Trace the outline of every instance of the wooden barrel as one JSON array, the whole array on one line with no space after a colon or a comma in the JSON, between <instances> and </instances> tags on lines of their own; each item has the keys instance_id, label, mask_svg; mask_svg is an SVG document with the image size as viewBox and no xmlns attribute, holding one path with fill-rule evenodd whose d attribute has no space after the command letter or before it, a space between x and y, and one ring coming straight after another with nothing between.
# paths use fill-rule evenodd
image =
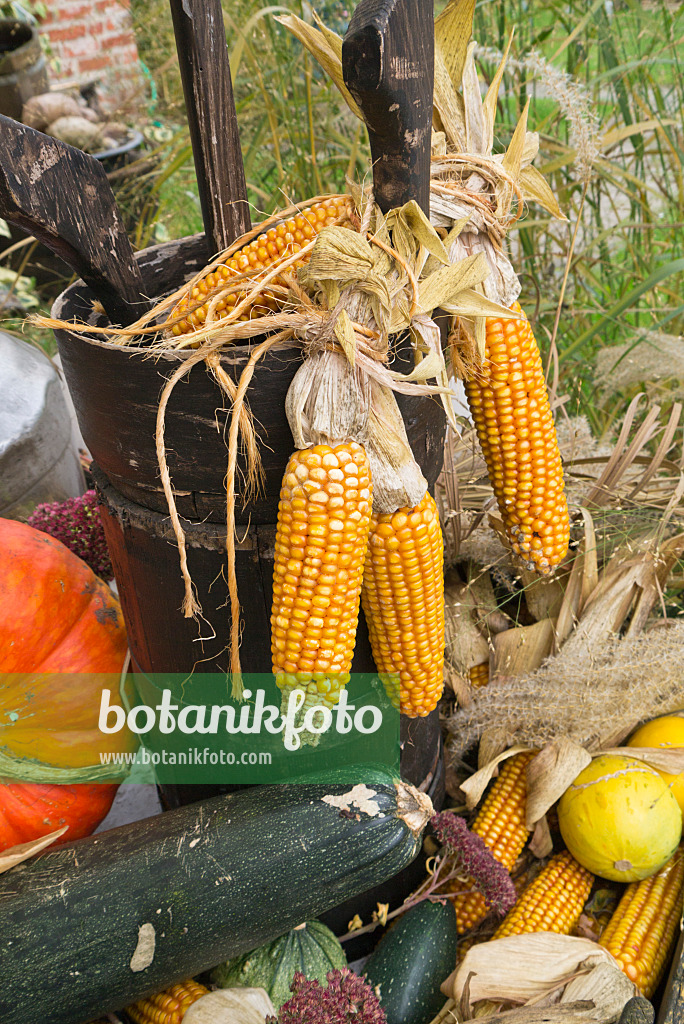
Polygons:
<instances>
[{"instance_id":1,"label":"wooden barrel","mask_svg":"<svg viewBox=\"0 0 684 1024\"><path fill-rule=\"evenodd\" d=\"M62 330L55 332L64 370L83 437L95 461L94 474L104 507L104 522L135 667L144 672L186 672L201 664L201 672L227 671L226 639L231 625L225 578L225 480L227 453L224 437L228 415L223 394L201 363L174 390L167 409L165 440L170 473L187 538L189 567L205 617L202 635L214 638L199 640L198 623L181 615L183 588L176 545L160 481L154 436L158 402L165 380L178 364L178 354L170 350L154 360L139 349L126 349ZM257 366L247 397L258 426L266 486L258 498L244 503L238 489L235 517L240 528L236 554L236 570L244 623L240 651L243 672L270 672L270 612L275 533L280 486L293 443L283 408L287 389L302 359L298 347L270 351ZM186 277L205 265L209 257L203 235L148 249L137 255L147 293L155 297L178 287ZM440 402L431 399L399 397L411 446L431 487L441 470L445 422ZM419 785L436 778L434 762L439 750L439 722L436 714L407 724L401 769L407 780ZM93 311L93 294L78 281L60 296L53 309L55 317L103 322ZM361 615L352 671L373 672L374 667L365 624ZM227 373L237 381L249 355L249 346L234 346L221 357ZM171 805L202 796L194 786L191 793L165 787L165 801ZM410 352L405 350L394 365L409 367Z\"/></svg>"}]
</instances>

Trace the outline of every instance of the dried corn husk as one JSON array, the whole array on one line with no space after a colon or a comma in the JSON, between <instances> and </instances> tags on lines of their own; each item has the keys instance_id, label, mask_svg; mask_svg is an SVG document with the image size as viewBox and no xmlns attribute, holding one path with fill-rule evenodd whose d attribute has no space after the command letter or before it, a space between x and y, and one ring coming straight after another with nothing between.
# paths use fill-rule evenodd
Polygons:
<instances>
[{"instance_id":1,"label":"dried corn husk","mask_svg":"<svg viewBox=\"0 0 684 1024\"><path fill-rule=\"evenodd\" d=\"M441 986L442 993L460 1003L468 983L468 998L471 1005L483 1000L525 1003L531 1000L538 1001L562 990L576 975L587 973L602 962L619 969L616 961L607 950L588 939L550 933L530 933L497 939L471 947L460 965ZM637 987L632 986L634 995Z\"/></svg>"},{"instance_id":2,"label":"dried corn husk","mask_svg":"<svg viewBox=\"0 0 684 1024\"><path fill-rule=\"evenodd\" d=\"M188 1008L183 1019L184 1024L263 1024L268 1016L276 1017L276 1012L266 991L261 988L234 988L230 989L220 989L201 997Z\"/></svg>"},{"instance_id":3,"label":"dried corn husk","mask_svg":"<svg viewBox=\"0 0 684 1024\"><path fill-rule=\"evenodd\" d=\"M0 873L7 871L13 867L29 859L53 843L67 832L69 826L65 826L40 838L6 849L0 853Z\"/></svg>"},{"instance_id":4,"label":"dried corn husk","mask_svg":"<svg viewBox=\"0 0 684 1024\"><path fill-rule=\"evenodd\" d=\"M591 1000L594 1004L594 1011L589 1015L602 1024L611 1024L619 1019L623 1008L629 999L640 994L638 990L621 969L614 964L604 962L596 965L593 970L574 979L568 983L561 997L561 1005L582 1000Z\"/></svg>"}]
</instances>

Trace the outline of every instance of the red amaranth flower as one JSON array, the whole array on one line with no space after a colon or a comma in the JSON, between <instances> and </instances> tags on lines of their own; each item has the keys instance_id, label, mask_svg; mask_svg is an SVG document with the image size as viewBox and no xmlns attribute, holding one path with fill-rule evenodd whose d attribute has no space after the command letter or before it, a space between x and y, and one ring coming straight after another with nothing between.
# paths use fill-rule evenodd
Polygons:
<instances>
[{"instance_id":1,"label":"red amaranth flower","mask_svg":"<svg viewBox=\"0 0 684 1024\"><path fill-rule=\"evenodd\" d=\"M281 1007L278 1018L268 1017L265 1024L387 1024L385 1014L375 993L366 982L346 968L329 972L327 976L327 987L323 988L318 981L308 981L302 973L296 973L291 988L293 996Z\"/></svg>"},{"instance_id":2,"label":"red amaranth flower","mask_svg":"<svg viewBox=\"0 0 684 1024\"><path fill-rule=\"evenodd\" d=\"M71 498L61 502L46 503L38 505L28 520L28 524L60 541L87 564L96 575L107 581L113 579L113 571L106 543L95 490L90 490L78 498Z\"/></svg>"},{"instance_id":3,"label":"red amaranth flower","mask_svg":"<svg viewBox=\"0 0 684 1024\"><path fill-rule=\"evenodd\" d=\"M468 828L465 820L451 812L447 811L436 815L431 820L431 824L453 863L458 874L472 879L475 886L482 894L488 907L503 915L513 906L517 898L516 891L508 871L493 855L482 839Z\"/></svg>"}]
</instances>

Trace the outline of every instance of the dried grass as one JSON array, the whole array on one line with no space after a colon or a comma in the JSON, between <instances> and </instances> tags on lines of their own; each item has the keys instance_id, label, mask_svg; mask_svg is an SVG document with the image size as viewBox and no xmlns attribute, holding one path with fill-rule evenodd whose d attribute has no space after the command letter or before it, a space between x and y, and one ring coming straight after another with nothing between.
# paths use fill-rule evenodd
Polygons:
<instances>
[{"instance_id":1,"label":"dried grass","mask_svg":"<svg viewBox=\"0 0 684 1024\"><path fill-rule=\"evenodd\" d=\"M628 390L650 384L660 386L669 385L668 392L673 397L684 396L684 345L680 337L653 331L643 331L638 334L635 340L623 345L611 346L601 350L596 354L597 385L611 393Z\"/></svg>"},{"instance_id":2,"label":"dried grass","mask_svg":"<svg viewBox=\"0 0 684 1024\"><path fill-rule=\"evenodd\" d=\"M525 677L491 685L476 696L469 708L457 710L448 723L449 749L453 756L462 757L494 723L505 734L509 745L524 744L539 748L561 733L592 751L609 746L617 734L627 735L640 721L684 709L684 622L676 621L654 627L646 634L622 638L613 635L596 644L578 635L538 670Z\"/></svg>"}]
</instances>

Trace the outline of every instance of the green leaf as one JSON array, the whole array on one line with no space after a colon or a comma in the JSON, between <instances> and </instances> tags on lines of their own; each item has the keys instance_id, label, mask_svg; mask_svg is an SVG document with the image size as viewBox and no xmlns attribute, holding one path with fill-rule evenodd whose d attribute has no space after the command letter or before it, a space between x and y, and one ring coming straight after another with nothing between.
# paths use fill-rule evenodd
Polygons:
<instances>
[{"instance_id":1,"label":"green leaf","mask_svg":"<svg viewBox=\"0 0 684 1024\"><path fill-rule=\"evenodd\" d=\"M650 276L604 313L596 324L586 330L575 339L571 344L564 348L561 358L565 358L592 339L603 329L606 322L613 321L629 308L643 295L671 276L684 272L684 258L680 258L662 265L653 272Z\"/></svg>"}]
</instances>

